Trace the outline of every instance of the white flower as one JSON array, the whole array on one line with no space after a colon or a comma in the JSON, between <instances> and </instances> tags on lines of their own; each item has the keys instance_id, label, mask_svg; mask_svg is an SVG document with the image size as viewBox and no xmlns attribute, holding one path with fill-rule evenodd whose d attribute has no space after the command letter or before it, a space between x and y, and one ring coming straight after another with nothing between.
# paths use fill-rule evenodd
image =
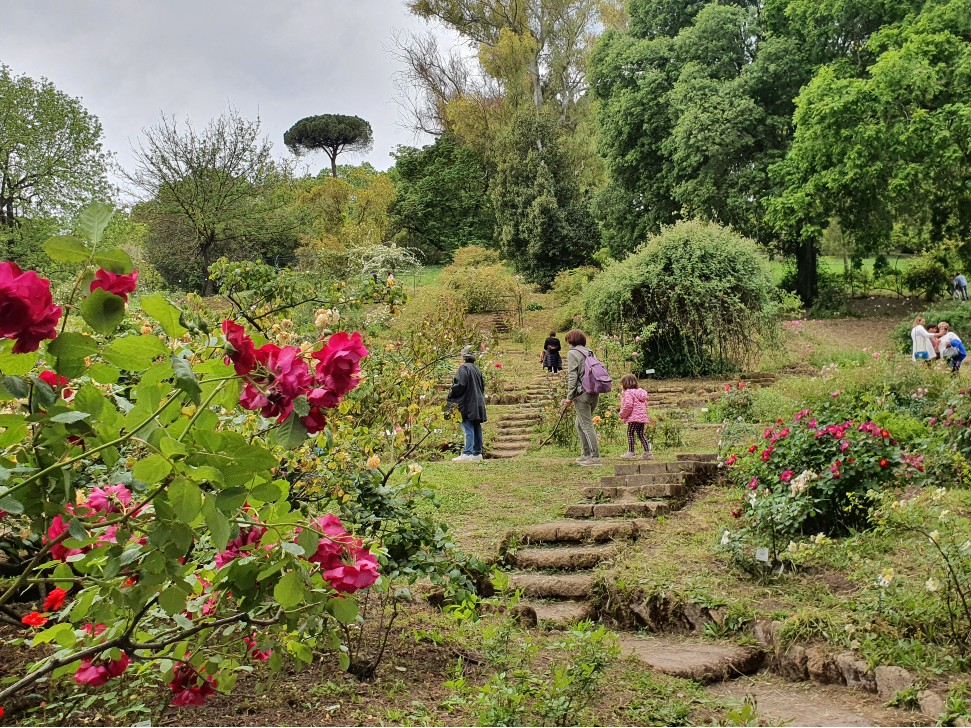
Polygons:
<instances>
[{"instance_id":1,"label":"white flower","mask_svg":"<svg viewBox=\"0 0 971 728\"><path fill-rule=\"evenodd\" d=\"M926 589L930 592L937 592L940 588L940 583L933 577L929 577L925 583Z\"/></svg>"},{"instance_id":2,"label":"white flower","mask_svg":"<svg viewBox=\"0 0 971 728\"><path fill-rule=\"evenodd\" d=\"M943 521L949 515L950 511L947 509L941 511L939 515L939 519Z\"/></svg>"},{"instance_id":3,"label":"white flower","mask_svg":"<svg viewBox=\"0 0 971 728\"><path fill-rule=\"evenodd\" d=\"M883 588L888 587L893 580L894 576L894 570L891 568L887 568L879 575L876 581L877 585Z\"/></svg>"},{"instance_id":4,"label":"white flower","mask_svg":"<svg viewBox=\"0 0 971 728\"><path fill-rule=\"evenodd\" d=\"M935 530L928 534L929 539L936 543L940 540L940 536L939 531Z\"/></svg>"},{"instance_id":5,"label":"white flower","mask_svg":"<svg viewBox=\"0 0 971 728\"><path fill-rule=\"evenodd\" d=\"M724 530L722 535L721 542L721 546L725 546L729 545L730 541L730 535L731 535L729 530Z\"/></svg>"},{"instance_id":6,"label":"white flower","mask_svg":"<svg viewBox=\"0 0 971 728\"><path fill-rule=\"evenodd\" d=\"M967 553L971 553L971 539L963 543L960 548L960 552L963 554Z\"/></svg>"}]
</instances>

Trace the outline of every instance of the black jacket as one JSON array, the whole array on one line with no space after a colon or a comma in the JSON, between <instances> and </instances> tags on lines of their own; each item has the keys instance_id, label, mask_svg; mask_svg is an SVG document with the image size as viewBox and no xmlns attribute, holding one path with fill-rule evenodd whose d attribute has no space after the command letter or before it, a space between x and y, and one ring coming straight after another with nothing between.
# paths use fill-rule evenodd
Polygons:
<instances>
[{"instance_id":1,"label":"black jacket","mask_svg":"<svg viewBox=\"0 0 971 728\"><path fill-rule=\"evenodd\" d=\"M486 422L486 408L484 394L484 379L482 374L475 364L467 362L460 366L453 380L453 384L446 401L456 405L464 421Z\"/></svg>"}]
</instances>

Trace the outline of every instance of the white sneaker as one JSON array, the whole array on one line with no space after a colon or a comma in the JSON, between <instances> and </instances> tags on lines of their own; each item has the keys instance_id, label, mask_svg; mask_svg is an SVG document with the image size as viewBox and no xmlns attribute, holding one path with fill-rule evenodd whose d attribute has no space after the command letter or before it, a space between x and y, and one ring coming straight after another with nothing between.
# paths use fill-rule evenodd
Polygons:
<instances>
[{"instance_id":1,"label":"white sneaker","mask_svg":"<svg viewBox=\"0 0 971 728\"><path fill-rule=\"evenodd\" d=\"M603 460L599 457L592 457L579 464L586 467L591 467L600 466L604 464Z\"/></svg>"},{"instance_id":2,"label":"white sneaker","mask_svg":"<svg viewBox=\"0 0 971 728\"><path fill-rule=\"evenodd\" d=\"M452 462L471 462L475 460L475 456L463 454L459 455L459 456L452 459Z\"/></svg>"},{"instance_id":3,"label":"white sneaker","mask_svg":"<svg viewBox=\"0 0 971 728\"><path fill-rule=\"evenodd\" d=\"M480 455L474 455L468 456L472 462L473 461L479 462L483 461L483 455L479 454Z\"/></svg>"}]
</instances>

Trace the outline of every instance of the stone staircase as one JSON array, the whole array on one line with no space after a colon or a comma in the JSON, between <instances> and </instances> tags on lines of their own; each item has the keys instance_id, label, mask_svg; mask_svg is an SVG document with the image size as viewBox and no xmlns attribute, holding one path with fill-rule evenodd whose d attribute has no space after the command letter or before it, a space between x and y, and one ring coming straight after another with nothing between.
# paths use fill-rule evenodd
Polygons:
<instances>
[{"instance_id":1,"label":"stone staircase","mask_svg":"<svg viewBox=\"0 0 971 728\"><path fill-rule=\"evenodd\" d=\"M501 335L509 332L510 328L500 312L496 312L493 317L491 325L495 332Z\"/></svg>"},{"instance_id":2,"label":"stone staircase","mask_svg":"<svg viewBox=\"0 0 971 728\"><path fill-rule=\"evenodd\" d=\"M541 422L541 410L544 403L548 402L554 391L545 378L537 378L526 384L523 388L490 396L489 402L493 404L515 404L498 418L496 435L490 442L484 455L488 458L509 458L524 454L535 438L534 427Z\"/></svg>"},{"instance_id":3,"label":"stone staircase","mask_svg":"<svg viewBox=\"0 0 971 728\"><path fill-rule=\"evenodd\" d=\"M566 507L564 520L527 527L507 535L500 548L500 561L509 568L510 587L521 591L524 598L518 607L521 618L528 623L562 629L578 621L599 616L591 596L597 591L600 569L606 566L628 545L651 528L652 519L682 507L691 489L716 473L716 455L681 455L677 462L638 461L616 465L614 475L601 478L600 484L581 487L584 502Z\"/></svg>"}]
</instances>

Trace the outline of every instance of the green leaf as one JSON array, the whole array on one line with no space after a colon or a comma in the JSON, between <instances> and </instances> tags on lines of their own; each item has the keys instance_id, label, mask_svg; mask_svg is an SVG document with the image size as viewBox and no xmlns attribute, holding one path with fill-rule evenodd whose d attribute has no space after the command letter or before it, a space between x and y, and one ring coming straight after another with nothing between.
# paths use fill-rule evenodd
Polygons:
<instances>
[{"instance_id":1,"label":"green leaf","mask_svg":"<svg viewBox=\"0 0 971 728\"><path fill-rule=\"evenodd\" d=\"M113 333L125 317L125 299L98 287L81 303L81 315L85 322L98 333L105 334Z\"/></svg>"},{"instance_id":2,"label":"green leaf","mask_svg":"<svg viewBox=\"0 0 971 728\"><path fill-rule=\"evenodd\" d=\"M47 352L60 360L69 361L81 361L97 352L97 342L90 336L75 332L64 332L47 345Z\"/></svg>"},{"instance_id":3,"label":"green leaf","mask_svg":"<svg viewBox=\"0 0 971 728\"><path fill-rule=\"evenodd\" d=\"M11 376L21 376L26 374L32 370L36 364L38 359L38 354L35 352L19 354L13 354L12 349L15 342L10 339L0 340L0 374Z\"/></svg>"},{"instance_id":4,"label":"green leaf","mask_svg":"<svg viewBox=\"0 0 971 728\"><path fill-rule=\"evenodd\" d=\"M307 436L307 429L295 412L291 412L287 419L280 425L272 431L271 438L273 442L289 450L295 449L303 443Z\"/></svg>"},{"instance_id":5,"label":"green leaf","mask_svg":"<svg viewBox=\"0 0 971 728\"><path fill-rule=\"evenodd\" d=\"M328 610L340 624L349 624L355 621L358 615L358 608L356 602L349 598L336 598L329 601L327 605Z\"/></svg>"},{"instance_id":6,"label":"green leaf","mask_svg":"<svg viewBox=\"0 0 971 728\"><path fill-rule=\"evenodd\" d=\"M0 498L0 509L12 514L17 515L22 514L24 510L23 504L11 495L6 495Z\"/></svg>"},{"instance_id":7,"label":"green leaf","mask_svg":"<svg viewBox=\"0 0 971 728\"><path fill-rule=\"evenodd\" d=\"M282 497L283 493L281 488L274 482L265 482L255 487L251 492L253 498L264 503L275 503Z\"/></svg>"},{"instance_id":8,"label":"green leaf","mask_svg":"<svg viewBox=\"0 0 971 728\"><path fill-rule=\"evenodd\" d=\"M169 437L164 437L159 443L159 447L163 454L170 459L176 456L185 456L188 454L188 450L184 444L173 438Z\"/></svg>"},{"instance_id":9,"label":"green leaf","mask_svg":"<svg viewBox=\"0 0 971 728\"><path fill-rule=\"evenodd\" d=\"M69 424L83 420L91 416L89 413L85 412L74 411L72 410L55 415L50 418L50 422Z\"/></svg>"},{"instance_id":10,"label":"green leaf","mask_svg":"<svg viewBox=\"0 0 971 728\"><path fill-rule=\"evenodd\" d=\"M297 544L303 548L305 554L314 554L317 550L320 540L320 536L311 529L303 528L297 537Z\"/></svg>"},{"instance_id":11,"label":"green leaf","mask_svg":"<svg viewBox=\"0 0 971 728\"><path fill-rule=\"evenodd\" d=\"M239 487L233 487L221 491L217 494L216 501L216 507L222 512L226 514L231 514L245 503L248 496L248 492L245 488Z\"/></svg>"},{"instance_id":12,"label":"green leaf","mask_svg":"<svg viewBox=\"0 0 971 728\"><path fill-rule=\"evenodd\" d=\"M217 499L207 495L203 504L203 512L206 524L210 532L210 537L213 547L219 551L223 551L226 547L230 534L230 520L217 509Z\"/></svg>"},{"instance_id":13,"label":"green leaf","mask_svg":"<svg viewBox=\"0 0 971 728\"><path fill-rule=\"evenodd\" d=\"M288 644L288 651L296 657L300 661L309 664L313 662L313 654L311 648L304 643L293 641Z\"/></svg>"},{"instance_id":14,"label":"green leaf","mask_svg":"<svg viewBox=\"0 0 971 728\"><path fill-rule=\"evenodd\" d=\"M167 498L170 505L178 518L185 524L190 524L196 520L200 513L203 495L202 491L194 482L184 478L176 478L168 488Z\"/></svg>"},{"instance_id":15,"label":"green leaf","mask_svg":"<svg viewBox=\"0 0 971 728\"><path fill-rule=\"evenodd\" d=\"M160 293L155 293L141 298L140 303L144 312L159 322L164 332L169 336L175 338L180 337L188 331L180 322L182 311Z\"/></svg>"},{"instance_id":16,"label":"green leaf","mask_svg":"<svg viewBox=\"0 0 971 728\"><path fill-rule=\"evenodd\" d=\"M103 203L91 203L80 212L78 223L78 230L95 248L100 241L103 232L109 223L114 213L113 206Z\"/></svg>"},{"instance_id":17,"label":"green leaf","mask_svg":"<svg viewBox=\"0 0 971 728\"><path fill-rule=\"evenodd\" d=\"M0 381L0 386L14 398L25 398L29 393L29 385L27 381L24 377L4 376Z\"/></svg>"},{"instance_id":18,"label":"green leaf","mask_svg":"<svg viewBox=\"0 0 971 728\"><path fill-rule=\"evenodd\" d=\"M87 374L95 381L102 384L110 384L117 383L120 377L120 370L113 366L102 363L96 363L87 369Z\"/></svg>"},{"instance_id":19,"label":"green leaf","mask_svg":"<svg viewBox=\"0 0 971 728\"><path fill-rule=\"evenodd\" d=\"M291 609L297 606L305 600L305 589L303 575L298 571L290 571L283 575L274 588L274 597L278 604L285 609Z\"/></svg>"},{"instance_id":20,"label":"green leaf","mask_svg":"<svg viewBox=\"0 0 971 728\"><path fill-rule=\"evenodd\" d=\"M36 634L31 642L31 646L36 646L42 644L47 644L58 639L62 633L73 633L73 625L66 623L61 623L55 625Z\"/></svg>"},{"instance_id":21,"label":"green leaf","mask_svg":"<svg viewBox=\"0 0 971 728\"><path fill-rule=\"evenodd\" d=\"M94 261L102 268L110 272L121 275L127 275L133 272L133 264L129 255L123 250L119 248L112 248L101 251L98 251L94 256Z\"/></svg>"},{"instance_id":22,"label":"green leaf","mask_svg":"<svg viewBox=\"0 0 971 728\"><path fill-rule=\"evenodd\" d=\"M81 239L68 235L50 237L42 246L43 250L47 253L49 257L58 262L72 264L85 263L89 258L92 252Z\"/></svg>"},{"instance_id":23,"label":"green leaf","mask_svg":"<svg viewBox=\"0 0 971 728\"><path fill-rule=\"evenodd\" d=\"M155 484L160 482L172 472L172 464L160 454L154 454L136 463L132 469L132 474L135 479L149 485Z\"/></svg>"},{"instance_id":24,"label":"green leaf","mask_svg":"<svg viewBox=\"0 0 971 728\"><path fill-rule=\"evenodd\" d=\"M201 388L195 373L193 371L190 364L184 357L172 354L171 362L174 373L174 382L177 388L188 394L190 401L198 405L201 400Z\"/></svg>"},{"instance_id":25,"label":"green leaf","mask_svg":"<svg viewBox=\"0 0 971 728\"><path fill-rule=\"evenodd\" d=\"M159 596L159 604L166 613L171 616L185 611L187 593L171 586L162 590Z\"/></svg>"},{"instance_id":26,"label":"green leaf","mask_svg":"<svg viewBox=\"0 0 971 728\"><path fill-rule=\"evenodd\" d=\"M130 335L115 340L103 351L102 355L105 360L121 369L128 371L142 371L148 368L156 358L164 354L168 351L165 345L158 337L151 335Z\"/></svg>"},{"instance_id":27,"label":"green leaf","mask_svg":"<svg viewBox=\"0 0 971 728\"><path fill-rule=\"evenodd\" d=\"M338 656L341 669L347 671L350 666L350 658L348 653L341 651Z\"/></svg>"}]
</instances>

